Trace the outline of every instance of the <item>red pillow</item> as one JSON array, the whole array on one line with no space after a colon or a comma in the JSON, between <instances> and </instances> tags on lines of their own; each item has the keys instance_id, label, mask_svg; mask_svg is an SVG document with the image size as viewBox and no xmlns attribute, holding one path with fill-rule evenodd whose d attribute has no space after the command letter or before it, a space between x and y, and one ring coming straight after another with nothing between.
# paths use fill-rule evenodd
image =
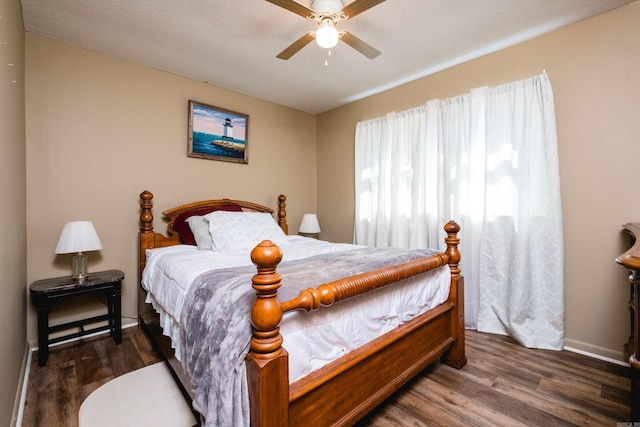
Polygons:
<instances>
[{"instance_id":1,"label":"red pillow","mask_svg":"<svg viewBox=\"0 0 640 427\"><path fill-rule=\"evenodd\" d=\"M190 245L196 245L194 236L186 220L192 216L203 216L209 213L220 210L220 211L241 212L242 208L238 205L231 204L220 207L214 208L205 208L188 211L177 216L172 227L179 235L183 244Z\"/></svg>"}]
</instances>

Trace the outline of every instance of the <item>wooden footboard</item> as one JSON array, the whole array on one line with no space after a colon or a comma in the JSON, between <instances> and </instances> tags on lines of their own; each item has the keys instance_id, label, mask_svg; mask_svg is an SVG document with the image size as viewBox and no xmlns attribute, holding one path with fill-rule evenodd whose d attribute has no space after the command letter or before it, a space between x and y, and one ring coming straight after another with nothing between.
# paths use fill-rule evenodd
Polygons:
<instances>
[{"instance_id":1,"label":"wooden footboard","mask_svg":"<svg viewBox=\"0 0 640 427\"><path fill-rule=\"evenodd\" d=\"M251 257L258 270L251 282L257 296L250 316L254 329L251 348L246 360L252 426L344 425L353 424L439 357L443 362L460 369L466 363L464 335L463 281L458 264L460 259L458 233L460 228L454 221L445 225L447 250L442 253L340 280L302 291L297 297L281 303L277 297L281 282L276 268L282 257L280 249L268 240L253 249ZM371 342L289 385L287 350L283 349L279 326L284 313L293 310L315 310L448 264L451 272L451 287L447 301ZM169 237L153 232L152 194L146 191L141 194L139 270L140 279L146 262L145 249L181 244L179 236L173 232L173 223L178 215L190 209L214 206L229 203L228 199L213 200L185 205L163 212L169 219ZM144 292L140 289L140 325L149 333L154 345L169 361L175 377L185 392L190 390L179 363L175 360L167 338L162 336L156 312L144 301ZM285 196L278 197L278 224L287 233ZM244 209L275 213L270 208L248 202L233 201Z\"/></svg>"},{"instance_id":2,"label":"wooden footboard","mask_svg":"<svg viewBox=\"0 0 640 427\"><path fill-rule=\"evenodd\" d=\"M451 221L445 227L447 235L447 252L347 278L302 291L297 298L280 303L277 294L281 279L276 268L282 257L278 247L269 241L263 242L253 250L251 257L258 270L252 281L257 297L252 312L254 331L247 363L252 426L319 425L350 425L370 411L431 363L441 357L445 363L460 369L466 362L464 343L463 283L458 264L460 258L457 234L459 226ZM447 264L451 271L451 288L448 301L288 386L288 354L282 347L279 325L285 312L298 309L310 311L326 306L434 269Z\"/></svg>"}]
</instances>

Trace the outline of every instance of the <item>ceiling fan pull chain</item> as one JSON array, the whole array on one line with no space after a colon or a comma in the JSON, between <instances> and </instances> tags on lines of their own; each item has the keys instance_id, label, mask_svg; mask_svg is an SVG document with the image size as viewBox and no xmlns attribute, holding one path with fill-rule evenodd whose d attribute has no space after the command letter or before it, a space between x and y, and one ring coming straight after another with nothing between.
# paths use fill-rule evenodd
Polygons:
<instances>
[{"instance_id":1,"label":"ceiling fan pull chain","mask_svg":"<svg viewBox=\"0 0 640 427\"><path fill-rule=\"evenodd\" d=\"M330 55L331 57L332 53L331 49L328 49L327 51L329 57ZM325 59L325 66L328 66L328 59Z\"/></svg>"}]
</instances>

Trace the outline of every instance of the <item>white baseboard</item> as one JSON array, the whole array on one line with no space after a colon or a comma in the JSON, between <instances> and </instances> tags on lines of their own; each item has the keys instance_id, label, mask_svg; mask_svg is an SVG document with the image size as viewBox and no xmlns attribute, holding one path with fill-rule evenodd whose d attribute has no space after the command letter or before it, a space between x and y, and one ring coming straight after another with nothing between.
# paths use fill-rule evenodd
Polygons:
<instances>
[{"instance_id":1,"label":"white baseboard","mask_svg":"<svg viewBox=\"0 0 640 427\"><path fill-rule=\"evenodd\" d=\"M565 339L565 344L564 349L573 352L591 357L600 360L624 366L629 366L629 364L624 361L624 353L621 351L617 351L570 339Z\"/></svg>"},{"instance_id":2,"label":"white baseboard","mask_svg":"<svg viewBox=\"0 0 640 427\"><path fill-rule=\"evenodd\" d=\"M18 382L11 421L11 427L21 427L22 423L26 393L30 369L31 359L31 355L32 353L29 347L29 343L25 342L25 351L22 364L20 377Z\"/></svg>"}]
</instances>

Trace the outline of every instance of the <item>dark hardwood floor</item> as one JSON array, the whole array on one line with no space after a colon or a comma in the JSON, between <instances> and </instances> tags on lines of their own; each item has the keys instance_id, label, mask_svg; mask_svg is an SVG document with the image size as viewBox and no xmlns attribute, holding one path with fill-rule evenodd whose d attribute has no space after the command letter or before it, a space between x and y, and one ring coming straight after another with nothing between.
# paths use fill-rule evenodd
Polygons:
<instances>
[{"instance_id":1,"label":"dark hardwood floor","mask_svg":"<svg viewBox=\"0 0 640 427\"><path fill-rule=\"evenodd\" d=\"M108 334L96 336L56 346L50 348L47 365L43 367L38 366L36 353L32 354L23 419L23 427L55 427L78 427L78 413L81 404L89 394L103 384L116 377L162 360L153 350L149 341L141 329L137 327L123 329L123 340L121 345L116 345Z\"/></svg>"},{"instance_id":2,"label":"dark hardwood floor","mask_svg":"<svg viewBox=\"0 0 640 427\"><path fill-rule=\"evenodd\" d=\"M562 352L526 349L508 337L466 331L466 349L468 364L460 371L441 364L432 365L421 375L372 413L362 424L369 426L545 426L614 426L619 422L627 422L630 417L629 393L630 389L629 368L566 351Z\"/></svg>"},{"instance_id":3,"label":"dark hardwood floor","mask_svg":"<svg viewBox=\"0 0 640 427\"><path fill-rule=\"evenodd\" d=\"M506 337L467 331L467 365L460 371L438 363L431 366L362 421L359 426L610 426L628 421L630 416L628 368L565 351L560 352L525 349ZM51 348L47 367L38 367L35 354L31 363L23 422L23 426L77 426L77 414L83 400L96 388L115 377L159 361L142 331L134 327L123 330L123 343L117 347L107 334Z\"/></svg>"}]
</instances>

